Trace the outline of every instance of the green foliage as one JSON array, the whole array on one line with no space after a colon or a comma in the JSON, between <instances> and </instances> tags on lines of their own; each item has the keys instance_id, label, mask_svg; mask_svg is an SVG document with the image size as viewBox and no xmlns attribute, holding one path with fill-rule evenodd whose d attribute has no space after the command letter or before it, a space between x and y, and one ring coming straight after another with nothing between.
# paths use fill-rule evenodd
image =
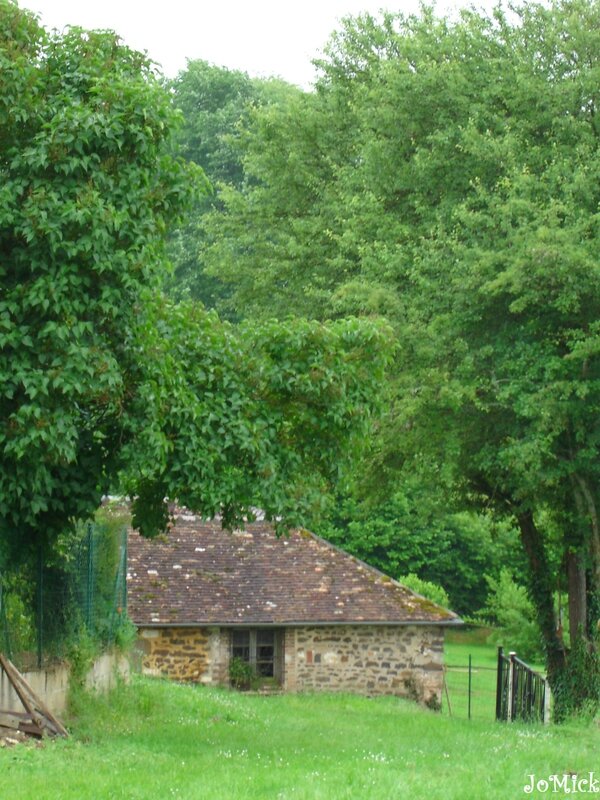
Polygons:
<instances>
[{"instance_id":1,"label":"green foliage","mask_svg":"<svg viewBox=\"0 0 600 800\"><path fill-rule=\"evenodd\" d=\"M0 574L0 652L4 652L12 659L16 654L35 651L36 645L36 624L33 601L33 587L22 569L15 574Z\"/></svg>"},{"instance_id":2,"label":"green foliage","mask_svg":"<svg viewBox=\"0 0 600 800\"><path fill-rule=\"evenodd\" d=\"M506 651L515 651L521 659L532 661L540 661L543 657L543 642L539 625L536 619L535 609L524 587L515 582L509 570L503 569L497 579L488 577L490 592L484 614L499 628L491 634L489 641L494 644L503 646Z\"/></svg>"},{"instance_id":3,"label":"green foliage","mask_svg":"<svg viewBox=\"0 0 600 800\"><path fill-rule=\"evenodd\" d=\"M92 634L83 628L78 631L72 638L67 648L66 655L70 668L70 689L75 692L84 688L86 677L96 658L101 652L98 641L92 635Z\"/></svg>"},{"instance_id":4,"label":"green foliage","mask_svg":"<svg viewBox=\"0 0 600 800\"><path fill-rule=\"evenodd\" d=\"M394 492L408 471L427 470L466 507L491 508L519 527L529 572L527 584L544 637L551 681L567 664L557 636L552 597L565 552L576 552L588 568L570 594L597 597L600 584L600 531L598 522L600 375L600 270L597 257L600 156L596 90L600 48L600 4L595 0L558 0L548 6L531 3L485 15L470 9L451 22L424 7L418 15L386 14L347 19L328 45L316 91L256 112L243 141L245 182L222 192L223 209L215 209L206 225L213 232L202 254L209 272L230 285L232 293L226 303L237 313L262 317L294 311L323 319L354 313L386 316L395 327L400 342L392 387L395 403L372 453L370 486ZM597 620L585 618L582 633L589 642Z\"/></svg>"},{"instance_id":5,"label":"green foliage","mask_svg":"<svg viewBox=\"0 0 600 800\"><path fill-rule=\"evenodd\" d=\"M257 677L255 671L250 663L238 657L235 657L230 660L229 671L229 676L231 684L234 688L242 690L250 688Z\"/></svg>"},{"instance_id":6,"label":"green foliage","mask_svg":"<svg viewBox=\"0 0 600 800\"><path fill-rule=\"evenodd\" d=\"M463 615L475 615L485 603L489 588L484 575L498 576L502 567L510 563L522 576L524 569L517 534L511 526L489 515L477 515L471 512L453 512L433 488L407 479L403 491L397 491L390 499L376 503L360 503L350 498L338 498L335 506L322 522L314 525L320 535L389 575L401 581L404 574L412 572L424 580L443 587L449 598L449 607Z\"/></svg>"},{"instance_id":7,"label":"green foliage","mask_svg":"<svg viewBox=\"0 0 600 800\"><path fill-rule=\"evenodd\" d=\"M0 527L3 540L13 543L24 556L33 537L50 540L64 530L68 519L86 518L96 509L114 471L124 412L136 389L131 374L140 352L132 349L132 334L146 287L155 285L162 270L164 233L168 222L178 214L195 183L195 172L163 152L176 118L169 99L147 58L126 48L113 33L69 29L62 34L47 34L30 14L8 1L0 5L0 248L2 255L0 270Z\"/></svg>"},{"instance_id":8,"label":"green foliage","mask_svg":"<svg viewBox=\"0 0 600 800\"><path fill-rule=\"evenodd\" d=\"M69 30L47 34L31 14L6 1L0 8L0 418L0 535L6 560L31 559L39 544L52 545L73 531L76 519L90 519L108 490L120 483L135 499L136 520L149 535L165 529L165 495L212 515L222 511L225 525L239 521L252 505L263 505L269 514L298 522L318 503L323 489L354 450L376 405L374 397L389 350L385 327L351 322L334 326L271 323L237 332L197 307L170 305L159 292L165 273L164 239L168 228L207 186L201 169L169 154L179 114L150 61L125 47L114 33Z\"/></svg>"},{"instance_id":9,"label":"green foliage","mask_svg":"<svg viewBox=\"0 0 600 800\"><path fill-rule=\"evenodd\" d=\"M114 628L113 633L113 645L116 650L125 655L130 653L138 638L138 627L125 615L120 615Z\"/></svg>"},{"instance_id":10,"label":"green foliage","mask_svg":"<svg viewBox=\"0 0 600 800\"><path fill-rule=\"evenodd\" d=\"M414 573L409 573L402 576L398 579L400 583L431 601L445 608L450 608L450 601L448 595L443 587L437 584L422 579Z\"/></svg>"},{"instance_id":11,"label":"green foliage","mask_svg":"<svg viewBox=\"0 0 600 800\"><path fill-rule=\"evenodd\" d=\"M557 722L564 722L569 716L579 716L592 720L596 717L600 708L600 658L597 649L590 647L583 636L574 636L574 644L569 654L570 666L569 670L562 672L554 688L555 706L556 711L555 718Z\"/></svg>"},{"instance_id":12,"label":"green foliage","mask_svg":"<svg viewBox=\"0 0 600 800\"><path fill-rule=\"evenodd\" d=\"M187 68L170 84L174 102L183 115L183 124L176 138L175 149L189 161L201 166L211 184L211 190L198 199L188 212L182 225L177 228L169 238L168 255L173 264L173 272L166 284L168 294L177 299L195 299L210 308L217 306L224 307L230 290L219 278L207 274L199 249L209 246L211 234L206 225L206 218L212 210L221 208L220 188L227 185L239 188L244 180L242 141L255 108L282 101L286 96L298 94L298 89L275 79L260 80L250 78L246 73L212 65L200 60L189 61ZM235 312L231 317L240 318Z\"/></svg>"},{"instance_id":13,"label":"green foliage","mask_svg":"<svg viewBox=\"0 0 600 800\"><path fill-rule=\"evenodd\" d=\"M225 526L239 524L260 507L271 520L283 516L286 525L299 525L322 509L328 489L364 444L364 437L380 402L375 388L381 384L392 343L386 325L351 320L328 325L299 321L247 324L240 330L219 322L215 315L192 305L164 305L146 320L143 336L148 357L143 365L145 379L129 419L131 444L124 447L125 484L134 500L134 524L151 536L164 530L167 512L164 497L174 498L210 518L221 512Z\"/></svg>"}]
</instances>

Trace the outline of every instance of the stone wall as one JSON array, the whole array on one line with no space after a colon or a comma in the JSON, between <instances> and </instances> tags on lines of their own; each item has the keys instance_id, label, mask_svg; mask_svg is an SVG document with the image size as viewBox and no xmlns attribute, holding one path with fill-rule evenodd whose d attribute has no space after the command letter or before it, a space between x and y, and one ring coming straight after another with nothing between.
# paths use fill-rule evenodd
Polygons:
<instances>
[{"instance_id":1,"label":"stone wall","mask_svg":"<svg viewBox=\"0 0 600 800\"><path fill-rule=\"evenodd\" d=\"M229 633L218 628L174 628L148 628L140 630L137 647L141 654L141 670L143 674L168 677L182 682L198 682L206 684L226 684L228 680L229 646Z\"/></svg>"},{"instance_id":2,"label":"stone wall","mask_svg":"<svg viewBox=\"0 0 600 800\"><path fill-rule=\"evenodd\" d=\"M285 640L285 667L284 688L289 691L347 691L370 695L387 694L409 697L435 707L440 706L443 681L443 656L444 628L437 626L387 626L366 625L362 626L335 626L287 628Z\"/></svg>"},{"instance_id":3,"label":"stone wall","mask_svg":"<svg viewBox=\"0 0 600 800\"><path fill-rule=\"evenodd\" d=\"M443 656L444 628L439 626L332 625L290 628L285 628L284 649L283 689L287 691L346 691L369 695L390 694L412 698L436 707L440 704L443 681ZM141 651L141 669L144 674L212 685L229 685L230 631L226 628L149 628L140 630L138 647Z\"/></svg>"}]
</instances>

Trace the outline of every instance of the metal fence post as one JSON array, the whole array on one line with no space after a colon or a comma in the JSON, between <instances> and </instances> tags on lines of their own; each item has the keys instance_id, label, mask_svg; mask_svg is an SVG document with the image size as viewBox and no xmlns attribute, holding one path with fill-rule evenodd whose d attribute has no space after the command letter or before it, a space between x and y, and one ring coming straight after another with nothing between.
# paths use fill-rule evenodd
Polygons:
<instances>
[{"instance_id":1,"label":"metal fence post","mask_svg":"<svg viewBox=\"0 0 600 800\"><path fill-rule=\"evenodd\" d=\"M2 638L0 641L0 652L3 650L11 661L13 658L12 650L10 640L10 635L3 590L2 578L0 574L0 624L2 627Z\"/></svg>"},{"instance_id":2,"label":"metal fence post","mask_svg":"<svg viewBox=\"0 0 600 800\"><path fill-rule=\"evenodd\" d=\"M514 684L515 664L514 660L516 656L516 651L510 651L509 656L510 661L509 666L508 687L507 710L507 720L512 722L514 709L513 705L514 703Z\"/></svg>"},{"instance_id":3,"label":"metal fence post","mask_svg":"<svg viewBox=\"0 0 600 800\"><path fill-rule=\"evenodd\" d=\"M122 533L123 551L122 561L123 567L122 597L122 612L125 616L127 612L127 575L128 553L128 532L127 528L124 528Z\"/></svg>"},{"instance_id":4,"label":"metal fence post","mask_svg":"<svg viewBox=\"0 0 600 800\"><path fill-rule=\"evenodd\" d=\"M42 667L43 660L44 638L43 634L44 618L44 571L43 546L40 542L38 549L38 565L37 588L37 642L37 664L38 668Z\"/></svg>"},{"instance_id":5,"label":"metal fence post","mask_svg":"<svg viewBox=\"0 0 600 800\"><path fill-rule=\"evenodd\" d=\"M503 649L500 645L498 648L497 665L497 675L496 698L496 720L500 720L503 718L502 709L502 697L503 675Z\"/></svg>"},{"instance_id":6,"label":"metal fence post","mask_svg":"<svg viewBox=\"0 0 600 800\"><path fill-rule=\"evenodd\" d=\"M87 569L86 614L86 625L89 632L92 632L93 602L93 583L94 579L93 562L93 525L90 523L87 530Z\"/></svg>"},{"instance_id":7,"label":"metal fence post","mask_svg":"<svg viewBox=\"0 0 600 800\"><path fill-rule=\"evenodd\" d=\"M472 656L473 655L469 654L468 671L468 719L471 720L471 703L472 681Z\"/></svg>"}]
</instances>

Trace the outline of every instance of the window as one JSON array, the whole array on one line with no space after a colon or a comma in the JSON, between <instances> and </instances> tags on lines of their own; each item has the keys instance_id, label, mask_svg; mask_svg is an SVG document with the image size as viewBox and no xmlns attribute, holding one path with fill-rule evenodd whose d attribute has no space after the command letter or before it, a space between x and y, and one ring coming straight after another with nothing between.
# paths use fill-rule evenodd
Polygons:
<instances>
[{"instance_id":1,"label":"window","mask_svg":"<svg viewBox=\"0 0 600 800\"><path fill-rule=\"evenodd\" d=\"M250 662L250 631L241 630L233 631L232 646L232 657L241 659L247 662Z\"/></svg>"},{"instance_id":2,"label":"window","mask_svg":"<svg viewBox=\"0 0 600 800\"><path fill-rule=\"evenodd\" d=\"M281 679L281 649L282 637L280 631L273 629L244 629L232 631L232 647L231 654L233 658L239 658L251 664L259 676L266 678L272 678Z\"/></svg>"},{"instance_id":3,"label":"window","mask_svg":"<svg viewBox=\"0 0 600 800\"><path fill-rule=\"evenodd\" d=\"M258 630L256 633L256 670L259 675L266 677L274 677L275 655L275 631L271 630Z\"/></svg>"}]
</instances>

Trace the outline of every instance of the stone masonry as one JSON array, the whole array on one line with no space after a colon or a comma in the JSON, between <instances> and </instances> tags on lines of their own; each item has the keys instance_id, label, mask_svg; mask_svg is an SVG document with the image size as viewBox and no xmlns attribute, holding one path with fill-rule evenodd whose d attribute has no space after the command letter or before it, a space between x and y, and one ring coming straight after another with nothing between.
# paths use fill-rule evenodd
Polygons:
<instances>
[{"instance_id":1,"label":"stone masonry","mask_svg":"<svg viewBox=\"0 0 600 800\"><path fill-rule=\"evenodd\" d=\"M444 629L439 626L384 626L376 625L350 626L320 626L285 629L285 669L284 688L289 691L346 691L369 695L390 694L412 698L435 708L440 706L443 683L443 653Z\"/></svg>"},{"instance_id":2,"label":"stone masonry","mask_svg":"<svg viewBox=\"0 0 600 800\"><path fill-rule=\"evenodd\" d=\"M137 647L141 654L141 665L143 674L166 677L183 682L195 682L220 685L226 684L228 679L229 645L228 632L215 627L189 628L165 627L167 628L145 628L140 630Z\"/></svg>"},{"instance_id":3,"label":"stone masonry","mask_svg":"<svg viewBox=\"0 0 600 800\"><path fill-rule=\"evenodd\" d=\"M291 692L320 691L345 691L368 695L389 694L411 698L435 708L440 706L443 681L443 648L444 628L440 626L326 625L285 628L283 690ZM188 628L166 627L141 629L137 647L142 651L142 670L144 674L209 685L227 685L231 643L230 629L214 627Z\"/></svg>"}]
</instances>

